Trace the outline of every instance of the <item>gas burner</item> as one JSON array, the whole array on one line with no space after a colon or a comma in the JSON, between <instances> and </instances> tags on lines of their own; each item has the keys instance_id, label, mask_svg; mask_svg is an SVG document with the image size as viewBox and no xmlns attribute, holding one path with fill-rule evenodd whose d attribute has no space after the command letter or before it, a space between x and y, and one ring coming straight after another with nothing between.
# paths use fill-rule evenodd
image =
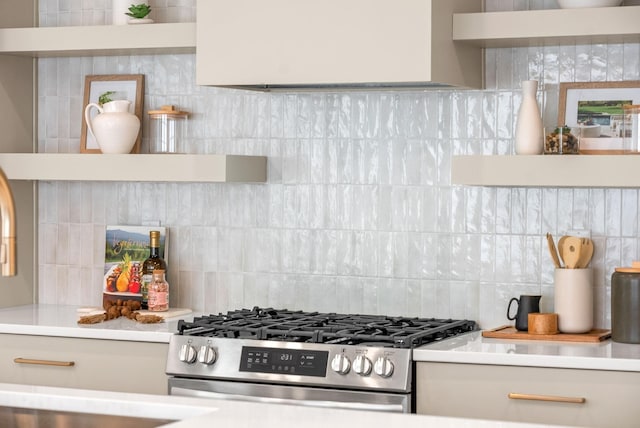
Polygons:
<instances>
[{"instance_id":1,"label":"gas burner","mask_svg":"<svg viewBox=\"0 0 640 428\"><path fill-rule=\"evenodd\" d=\"M255 307L250 310L245 309L233 311L223 314L195 317L192 323L181 319L178 324L178 335L235 338L292 342L319 343L404 348L413 348L449 337L475 330L476 325L475 321L426 318L392 317L373 315L358 315L279 310L268 308Z\"/></svg>"}]
</instances>

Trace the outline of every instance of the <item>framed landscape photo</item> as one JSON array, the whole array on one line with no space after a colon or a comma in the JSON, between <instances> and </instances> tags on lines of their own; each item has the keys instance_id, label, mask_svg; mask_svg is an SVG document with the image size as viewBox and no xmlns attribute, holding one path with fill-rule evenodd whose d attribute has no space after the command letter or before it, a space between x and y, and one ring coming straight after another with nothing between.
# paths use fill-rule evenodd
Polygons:
<instances>
[{"instance_id":1,"label":"framed landscape photo","mask_svg":"<svg viewBox=\"0 0 640 428\"><path fill-rule=\"evenodd\" d=\"M129 111L137 116L142 124L142 120L144 95L144 75L140 74L124 74L120 75L85 75L84 99L82 113L81 142L80 149L81 153L102 153L95 139L88 131L87 124L85 120L84 113L86 106L91 103L99 103L100 96L108 93L111 100L126 100L130 101ZM131 153L138 153L140 149L141 137L140 131ZM99 113L94 107L92 117Z\"/></svg>"},{"instance_id":2,"label":"framed landscape photo","mask_svg":"<svg viewBox=\"0 0 640 428\"><path fill-rule=\"evenodd\" d=\"M623 105L640 104L640 81L619 81L617 82L598 82L560 83L558 123L570 127L573 134L580 137L580 152L588 154L621 154L626 152L624 145L623 132L624 115Z\"/></svg>"}]
</instances>

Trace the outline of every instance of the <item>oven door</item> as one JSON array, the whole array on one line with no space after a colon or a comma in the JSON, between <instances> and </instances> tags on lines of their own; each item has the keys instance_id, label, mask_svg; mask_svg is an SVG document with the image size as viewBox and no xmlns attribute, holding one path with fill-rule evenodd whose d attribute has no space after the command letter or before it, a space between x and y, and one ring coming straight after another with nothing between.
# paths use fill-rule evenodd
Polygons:
<instances>
[{"instance_id":1,"label":"oven door","mask_svg":"<svg viewBox=\"0 0 640 428\"><path fill-rule=\"evenodd\" d=\"M211 380L202 380L170 377L169 382L169 395L235 400L267 403L290 404L318 407L381 411L387 412L410 413L410 394L404 394L358 391L348 391L336 389L311 388L307 387Z\"/></svg>"}]
</instances>

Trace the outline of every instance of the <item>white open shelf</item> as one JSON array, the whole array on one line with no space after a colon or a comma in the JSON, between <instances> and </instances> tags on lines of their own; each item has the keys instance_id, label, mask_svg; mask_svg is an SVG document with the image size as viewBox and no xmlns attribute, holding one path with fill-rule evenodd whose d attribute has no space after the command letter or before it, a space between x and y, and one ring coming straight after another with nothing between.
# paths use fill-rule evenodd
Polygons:
<instances>
[{"instance_id":1,"label":"white open shelf","mask_svg":"<svg viewBox=\"0 0 640 428\"><path fill-rule=\"evenodd\" d=\"M502 47L571 44L606 43L619 43L625 41L640 41L640 6L625 6L621 7L514 11L456 14L453 18L453 40L467 42L486 47Z\"/></svg>"},{"instance_id":2,"label":"white open shelf","mask_svg":"<svg viewBox=\"0 0 640 428\"><path fill-rule=\"evenodd\" d=\"M47 153L43 154L14 153L10 154L0 154L0 166L10 180L33 180L54 181L58 180L79 181L121 181L162 182L267 182L267 158L262 156L183 154L129 154L123 155L101 154L63 154Z\"/></svg>"},{"instance_id":3,"label":"white open shelf","mask_svg":"<svg viewBox=\"0 0 640 428\"><path fill-rule=\"evenodd\" d=\"M14 28L0 28L0 54L12 54L36 57L59 56L119 55L142 54L161 54L194 53L196 44L196 23L155 23L154 24L81 26L54 27Z\"/></svg>"},{"instance_id":4,"label":"white open shelf","mask_svg":"<svg viewBox=\"0 0 640 428\"><path fill-rule=\"evenodd\" d=\"M452 184L477 186L524 187L610 187L617 188L640 187L640 156L636 155L549 155L527 156L492 156L471 155L467 156L454 156L452 160Z\"/></svg>"}]
</instances>

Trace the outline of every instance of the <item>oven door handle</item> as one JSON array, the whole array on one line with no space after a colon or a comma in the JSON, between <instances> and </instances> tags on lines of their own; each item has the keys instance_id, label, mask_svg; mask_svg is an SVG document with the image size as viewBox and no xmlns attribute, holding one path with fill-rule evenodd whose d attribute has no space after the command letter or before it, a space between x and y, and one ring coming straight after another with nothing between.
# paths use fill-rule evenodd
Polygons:
<instances>
[{"instance_id":1,"label":"oven door handle","mask_svg":"<svg viewBox=\"0 0 640 428\"><path fill-rule=\"evenodd\" d=\"M355 410L367 410L391 412L402 412L404 409L401 404L386 404L364 403L345 402L296 399L277 398L269 397L243 395L196 390L177 387L173 387L171 391L172 395L230 400L238 400L250 402L281 404L291 404L311 407L328 408L335 408Z\"/></svg>"}]
</instances>

